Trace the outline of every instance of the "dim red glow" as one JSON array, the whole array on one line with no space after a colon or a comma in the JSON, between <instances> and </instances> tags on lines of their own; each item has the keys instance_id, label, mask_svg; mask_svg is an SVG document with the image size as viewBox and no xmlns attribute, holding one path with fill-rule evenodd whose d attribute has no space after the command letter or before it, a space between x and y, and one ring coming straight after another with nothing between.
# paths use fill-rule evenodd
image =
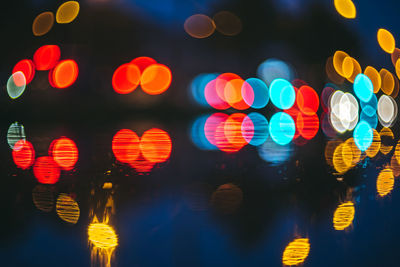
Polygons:
<instances>
[{"instance_id":1,"label":"dim red glow","mask_svg":"<svg viewBox=\"0 0 400 267\"><path fill-rule=\"evenodd\" d=\"M298 107L302 113L307 115L311 115L315 114L318 110L319 106L319 99L318 95L315 91L314 89L309 86L301 86L299 90L297 92L296 102Z\"/></svg>"},{"instance_id":2,"label":"dim red glow","mask_svg":"<svg viewBox=\"0 0 400 267\"><path fill-rule=\"evenodd\" d=\"M307 140L310 140L315 137L318 132L319 128L319 119L317 115L318 114L308 115L307 115L299 113L297 117L296 124L296 131L298 131L303 138Z\"/></svg>"},{"instance_id":3,"label":"dim red glow","mask_svg":"<svg viewBox=\"0 0 400 267\"><path fill-rule=\"evenodd\" d=\"M139 138L136 133L128 129L122 129L115 134L112 143L112 150L117 160L123 163L131 163L135 161L139 156L140 152L139 143L140 143Z\"/></svg>"},{"instance_id":4,"label":"dim red glow","mask_svg":"<svg viewBox=\"0 0 400 267\"><path fill-rule=\"evenodd\" d=\"M35 73L35 66L32 60L28 59L24 59L20 61L14 66L12 73L14 73L13 74L19 71L21 71L24 75L26 79L26 84L28 84L33 80ZM17 86L22 86L22 84L18 84L16 83Z\"/></svg>"},{"instance_id":5,"label":"dim red glow","mask_svg":"<svg viewBox=\"0 0 400 267\"><path fill-rule=\"evenodd\" d=\"M64 170L72 170L75 165L78 159L78 150L76 145L74 141L68 138L63 137L52 142L51 146L50 147L50 154L58 165L60 167Z\"/></svg>"},{"instance_id":6,"label":"dim red glow","mask_svg":"<svg viewBox=\"0 0 400 267\"><path fill-rule=\"evenodd\" d=\"M153 95L157 95L162 93L166 91L169 87L171 83L172 79L172 75L170 70L167 66L160 64L153 64L148 67L144 70L140 79L141 89L148 94Z\"/></svg>"},{"instance_id":7,"label":"dim red glow","mask_svg":"<svg viewBox=\"0 0 400 267\"><path fill-rule=\"evenodd\" d=\"M127 94L135 90L138 86L140 82L140 79L141 75L139 67L135 64L131 63L126 63L117 68L114 73L112 79L112 84L115 91L120 94Z\"/></svg>"},{"instance_id":8,"label":"dim red glow","mask_svg":"<svg viewBox=\"0 0 400 267\"><path fill-rule=\"evenodd\" d=\"M39 182L45 184L54 184L58 182L60 175L60 169L51 156L44 156L36 159L36 161L33 167L33 171L34 175Z\"/></svg>"},{"instance_id":9,"label":"dim red glow","mask_svg":"<svg viewBox=\"0 0 400 267\"><path fill-rule=\"evenodd\" d=\"M55 45L44 45L36 50L33 57L33 61L37 70L49 70L56 66L56 65L60 59L61 54L59 46Z\"/></svg>"},{"instance_id":10,"label":"dim red glow","mask_svg":"<svg viewBox=\"0 0 400 267\"><path fill-rule=\"evenodd\" d=\"M137 58L136 58L129 63L131 63L135 65L139 68L141 74L144 70L151 65L158 63L153 59L149 57L139 57Z\"/></svg>"},{"instance_id":11,"label":"dim red glow","mask_svg":"<svg viewBox=\"0 0 400 267\"><path fill-rule=\"evenodd\" d=\"M35 152L32 144L29 142L22 139L15 143L12 153L13 160L17 167L23 169L27 169L33 165L35 157Z\"/></svg>"},{"instance_id":12,"label":"dim red glow","mask_svg":"<svg viewBox=\"0 0 400 267\"><path fill-rule=\"evenodd\" d=\"M140 156L137 160L135 160L129 164L131 165L130 166L135 169L138 173L146 173L151 171L155 164L156 163L151 162L147 160L141 155Z\"/></svg>"},{"instance_id":13,"label":"dim red glow","mask_svg":"<svg viewBox=\"0 0 400 267\"><path fill-rule=\"evenodd\" d=\"M50 85L56 88L60 88L60 89L69 87L70 86L75 82L78 76L78 72L79 72L77 63L73 60L63 60L59 62L58 63L55 67L49 74L49 79Z\"/></svg>"},{"instance_id":14,"label":"dim red glow","mask_svg":"<svg viewBox=\"0 0 400 267\"><path fill-rule=\"evenodd\" d=\"M170 137L167 132L156 128L148 130L142 135L140 142L140 150L144 158L148 161L154 163L161 163L166 161L170 156L172 148L172 143Z\"/></svg>"}]
</instances>

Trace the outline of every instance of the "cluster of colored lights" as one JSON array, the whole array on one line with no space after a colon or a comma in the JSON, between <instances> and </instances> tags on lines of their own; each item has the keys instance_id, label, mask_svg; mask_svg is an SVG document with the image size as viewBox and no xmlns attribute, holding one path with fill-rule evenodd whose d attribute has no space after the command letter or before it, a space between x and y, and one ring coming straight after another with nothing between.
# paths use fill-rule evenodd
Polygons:
<instances>
[{"instance_id":1,"label":"cluster of colored lights","mask_svg":"<svg viewBox=\"0 0 400 267\"><path fill-rule=\"evenodd\" d=\"M137 134L131 130L127 129L123 129L119 131L114 135L112 143L112 150L116 158L119 162L127 164L133 168L139 173L146 173L151 171L155 164L162 163L168 160L170 156L172 148L172 143L170 137L167 132L156 128L153 128L144 132L140 139Z\"/></svg>"},{"instance_id":2,"label":"cluster of colored lights","mask_svg":"<svg viewBox=\"0 0 400 267\"><path fill-rule=\"evenodd\" d=\"M75 20L79 13L80 7L79 3L76 1L67 1L59 6L56 12L56 16L54 16L54 13L50 11L47 11L40 14L34 19L32 26L32 31L35 36L42 36L48 33L52 28L54 24L54 20L60 24L65 24L70 23Z\"/></svg>"},{"instance_id":3,"label":"cluster of colored lights","mask_svg":"<svg viewBox=\"0 0 400 267\"><path fill-rule=\"evenodd\" d=\"M158 63L153 59L149 57L139 57L132 60L131 62L123 64L115 70L112 79L112 85L115 91L120 94L128 94L132 92L140 85L140 86L144 92L150 95L157 95L166 91L170 86L172 79L172 75L170 70L167 66Z\"/></svg>"},{"instance_id":4,"label":"cluster of colored lights","mask_svg":"<svg viewBox=\"0 0 400 267\"><path fill-rule=\"evenodd\" d=\"M270 138L276 144L280 146L285 146L294 140L298 145L302 145L315 136L319 128L319 121L317 115L304 115L294 107L289 114L285 112L278 112L271 117L270 122L264 116L259 113L255 112L249 114L235 113L228 115L224 113L215 113L209 116L201 116L194 122L191 128L191 138L194 144L199 148L203 150L219 150L230 153L237 152L247 145L262 147Z\"/></svg>"},{"instance_id":5,"label":"cluster of colored lights","mask_svg":"<svg viewBox=\"0 0 400 267\"><path fill-rule=\"evenodd\" d=\"M63 137L53 141L50 146L49 153L50 156L42 156L35 159L35 151L33 145L28 141L21 139L14 144L12 154L13 160L17 167L25 170L33 166L33 171L34 175L39 182L45 184L54 184L58 182L62 170L68 171L73 169L78 159L78 150L75 143L70 139Z\"/></svg>"},{"instance_id":6,"label":"cluster of colored lights","mask_svg":"<svg viewBox=\"0 0 400 267\"><path fill-rule=\"evenodd\" d=\"M335 169L338 175L342 175L356 166L356 165L367 157L373 159L384 157L388 155L394 150L394 152L391 158L390 163L387 168L391 169L395 176L400 176L400 144L398 143L395 149L394 149L394 135L390 128L383 127L379 133L374 129L372 129L372 141L368 148L363 152L356 143L354 138L350 138L345 141L337 140L332 140L327 143L325 150L325 156L327 163Z\"/></svg>"},{"instance_id":7,"label":"cluster of colored lights","mask_svg":"<svg viewBox=\"0 0 400 267\"><path fill-rule=\"evenodd\" d=\"M399 83L396 77L387 70L382 68L379 72L374 68L369 65L362 74L361 67L357 61L346 53L342 51L337 51L331 60L328 59L326 70L329 78L338 81L337 77L342 77L353 83L353 90L356 97L349 93L345 93L340 90L337 90L335 86L325 88L322 97L325 98L324 102L329 99L328 112L327 110L330 125L336 132L341 133L354 130L353 135L355 143L361 151L366 151L372 143L373 139L373 130L378 126L378 120L383 127L391 127L397 117L397 104L394 99L398 94L399 90ZM383 93L378 100L376 95L381 89ZM386 50L390 51L386 44L381 44ZM383 36L377 39L385 39ZM332 67L328 66L332 63ZM361 105L361 113L359 111Z\"/></svg>"},{"instance_id":8,"label":"cluster of colored lights","mask_svg":"<svg viewBox=\"0 0 400 267\"><path fill-rule=\"evenodd\" d=\"M242 24L240 19L236 15L231 12L227 11L221 11L216 13L213 18L203 14L197 14L193 15L186 19L184 25L184 29L188 35L194 38L202 39L211 36L216 30L223 34L223 35L232 36L236 35L240 33L242 29Z\"/></svg>"},{"instance_id":9,"label":"cluster of colored lights","mask_svg":"<svg viewBox=\"0 0 400 267\"><path fill-rule=\"evenodd\" d=\"M60 60L61 54L59 46L55 45L44 45L36 50L33 57L33 60L27 59L20 60L13 68L11 77L9 79L7 85L7 91L11 99L15 99L22 95L25 90L27 84L29 84L33 79L35 75L35 71L49 71L48 79L51 87L63 89L68 87L75 83L79 72L77 63L71 59Z\"/></svg>"}]
</instances>

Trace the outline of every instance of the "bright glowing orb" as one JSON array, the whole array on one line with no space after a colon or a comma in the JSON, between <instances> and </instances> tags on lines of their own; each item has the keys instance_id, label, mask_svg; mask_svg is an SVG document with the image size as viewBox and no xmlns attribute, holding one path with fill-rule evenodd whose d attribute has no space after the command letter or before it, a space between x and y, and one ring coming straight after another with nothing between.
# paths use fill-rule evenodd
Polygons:
<instances>
[{"instance_id":1,"label":"bright glowing orb","mask_svg":"<svg viewBox=\"0 0 400 267\"><path fill-rule=\"evenodd\" d=\"M290 143L293 139L296 130L295 123L291 116L286 113L282 112L279 112L274 114L271 118L269 126L269 130L271 137L273 141L280 145L285 145Z\"/></svg>"},{"instance_id":2,"label":"bright glowing orb","mask_svg":"<svg viewBox=\"0 0 400 267\"><path fill-rule=\"evenodd\" d=\"M292 107L295 102L296 97L296 93L293 86L292 87L291 83L284 79L278 78L273 81L270 86L270 98L273 104L277 107L281 109L288 109Z\"/></svg>"},{"instance_id":3,"label":"bright glowing orb","mask_svg":"<svg viewBox=\"0 0 400 267\"><path fill-rule=\"evenodd\" d=\"M369 102L373 94L374 89L371 81L368 76L367 76L363 74L358 74L360 75L357 75L355 80L354 83L354 91L356 95L361 101L365 102Z\"/></svg>"},{"instance_id":4,"label":"bright glowing orb","mask_svg":"<svg viewBox=\"0 0 400 267\"><path fill-rule=\"evenodd\" d=\"M79 13L80 7L79 3L76 1L68 1L59 6L56 13L56 19L57 23L62 24L66 24L71 22L77 17Z\"/></svg>"},{"instance_id":5,"label":"bright glowing orb","mask_svg":"<svg viewBox=\"0 0 400 267\"><path fill-rule=\"evenodd\" d=\"M354 4L351 0L335 0L334 3L334 5L338 13L345 18L349 19L353 19L356 18L356 8Z\"/></svg>"},{"instance_id":6,"label":"bright glowing orb","mask_svg":"<svg viewBox=\"0 0 400 267\"><path fill-rule=\"evenodd\" d=\"M288 244L285 249L283 253L282 259L282 263L289 266L296 265L303 263L308 256L308 255L310 251L310 246L309 239L307 238L298 238Z\"/></svg>"},{"instance_id":7,"label":"bright glowing orb","mask_svg":"<svg viewBox=\"0 0 400 267\"><path fill-rule=\"evenodd\" d=\"M50 83L53 87L62 89L71 86L76 80L78 76L79 69L77 63L73 60L68 60L63 60L58 63L50 73L49 71L49 81Z\"/></svg>"},{"instance_id":8,"label":"bright glowing orb","mask_svg":"<svg viewBox=\"0 0 400 267\"><path fill-rule=\"evenodd\" d=\"M382 28L378 30L377 36L378 42L380 46L385 52L390 54L394 52L395 48L395 39L391 33L387 30Z\"/></svg>"}]
</instances>

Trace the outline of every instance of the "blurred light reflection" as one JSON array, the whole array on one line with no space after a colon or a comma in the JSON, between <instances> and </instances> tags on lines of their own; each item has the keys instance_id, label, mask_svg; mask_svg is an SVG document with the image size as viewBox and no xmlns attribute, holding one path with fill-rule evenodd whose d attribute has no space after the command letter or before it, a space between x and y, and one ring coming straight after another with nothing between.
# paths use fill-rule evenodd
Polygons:
<instances>
[{"instance_id":1,"label":"blurred light reflection","mask_svg":"<svg viewBox=\"0 0 400 267\"><path fill-rule=\"evenodd\" d=\"M283 265L291 266L296 265L298 265L304 262L308 256L308 255L310 251L310 246L309 239L307 238L298 238L288 244L285 249L283 253L282 260Z\"/></svg>"}]
</instances>

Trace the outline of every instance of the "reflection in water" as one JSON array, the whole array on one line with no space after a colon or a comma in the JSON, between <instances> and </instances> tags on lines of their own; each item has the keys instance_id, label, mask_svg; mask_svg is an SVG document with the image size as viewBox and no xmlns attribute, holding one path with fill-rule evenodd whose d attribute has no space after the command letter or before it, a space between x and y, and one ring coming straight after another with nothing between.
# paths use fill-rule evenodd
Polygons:
<instances>
[{"instance_id":1,"label":"reflection in water","mask_svg":"<svg viewBox=\"0 0 400 267\"><path fill-rule=\"evenodd\" d=\"M136 133L128 129L123 129L119 131L114 135L112 143L112 150L116 158L119 162L128 164L138 172L143 173L150 172L154 165L158 163L163 163L169 159L172 149L172 142L168 133L160 129L153 128L145 132L140 139Z\"/></svg>"},{"instance_id":2,"label":"reflection in water","mask_svg":"<svg viewBox=\"0 0 400 267\"><path fill-rule=\"evenodd\" d=\"M258 147L258 153L261 158L265 161L274 165L278 165L283 163L287 161L290 157L292 153L293 150L290 144L286 145L283 146L276 143L270 138L268 138L266 142L262 145Z\"/></svg>"},{"instance_id":3,"label":"reflection in water","mask_svg":"<svg viewBox=\"0 0 400 267\"><path fill-rule=\"evenodd\" d=\"M387 168L385 169L384 169L379 173L376 184L377 188L377 191L380 197L383 197L389 194L393 190L394 184L394 177L393 172L391 169Z\"/></svg>"},{"instance_id":4,"label":"reflection in water","mask_svg":"<svg viewBox=\"0 0 400 267\"><path fill-rule=\"evenodd\" d=\"M339 205L337 209L335 211L333 218L333 225L336 230L344 230L349 227L352 223L354 219L355 214L355 210L354 203L350 201L344 203Z\"/></svg>"},{"instance_id":5,"label":"reflection in water","mask_svg":"<svg viewBox=\"0 0 400 267\"><path fill-rule=\"evenodd\" d=\"M355 166L363 159L362 156L361 152L356 145L353 138L349 138L344 142L340 143L335 149L333 154L332 161L333 166L338 173L342 174L346 172ZM327 161L329 162L329 160L327 157ZM329 153L330 152L326 150L326 152L328 152Z\"/></svg>"},{"instance_id":6,"label":"reflection in water","mask_svg":"<svg viewBox=\"0 0 400 267\"><path fill-rule=\"evenodd\" d=\"M381 143L380 152L385 155L389 154L392 151L394 142L394 137L393 133L391 129L386 127L383 127L380 132L379 135L380 135Z\"/></svg>"},{"instance_id":7,"label":"reflection in water","mask_svg":"<svg viewBox=\"0 0 400 267\"><path fill-rule=\"evenodd\" d=\"M236 212L240 206L242 202L243 198L243 193L241 189L237 186L233 184L229 183L219 186L217 189L211 196L211 205L219 212L223 214L231 214Z\"/></svg>"},{"instance_id":8,"label":"reflection in water","mask_svg":"<svg viewBox=\"0 0 400 267\"><path fill-rule=\"evenodd\" d=\"M48 186L42 185L37 185L33 188L32 192L32 196L33 202L37 209L42 210L40 211L48 212L52 211L54 203L54 197L53 193Z\"/></svg>"},{"instance_id":9,"label":"reflection in water","mask_svg":"<svg viewBox=\"0 0 400 267\"><path fill-rule=\"evenodd\" d=\"M365 151L367 156L371 158L373 158L377 155L381 148L381 137L379 133L374 129L373 130L373 139L371 144L369 148Z\"/></svg>"},{"instance_id":10,"label":"reflection in water","mask_svg":"<svg viewBox=\"0 0 400 267\"><path fill-rule=\"evenodd\" d=\"M60 169L51 156L43 156L38 158L37 158L33 167L33 171L34 175L39 182L45 184L54 184L58 182L60 175Z\"/></svg>"},{"instance_id":11,"label":"reflection in water","mask_svg":"<svg viewBox=\"0 0 400 267\"><path fill-rule=\"evenodd\" d=\"M64 170L72 170L75 165L78 159L78 150L76 145L74 141L68 138L63 137L63 138L58 139L53 141L50 146L49 153L60 168Z\"/></svg>"},{"instance_id":12,"label":"reflection in water","mask_svg":"<svg viewBox=\"0 0 400 267\"><path fill-rule=\"evenodd\" d=\"M285 249L283 253L282 259L282 263L289 266L294 265L298 265L304 262L305 260L308 256L310 250L310 246L309 239L307 238L298 238L288 244Z\"/></svg>"},{"instance_id":13,"label":"reflection in water","mask_svg":"<svg viewBox=\"0 0 400 267\"><path fill-rule=\"evenodd\" d=\"M7 132L7 141L11 149L14 149L15 144L20 140L26 140L25 130L23 125L17 122L15 122L11 124Z\"/></svg>"},{"instance_id":14,"label":"reflection in water","mask_svg":"<svg viewBox=\"0 0 400 267\"><path fill-rule=\"evenodd\" d=\"M56 211L59 217L63 220L69 223L76 224L79 219L80 213L80 209L78 203L71 197L67 194L61 193L58 198L57 200L56 207Z\"/></svg>"},{"instance_id":15,"label":"reflection in water","mask_svg":"<svg viewBox=\"0 0 400 267\"><path fill-rule=\"evenodd\" d=\"M112 189L112 183L103 184L103 192L98 192L98 195L102 195L99 200L95 200L97 195L94 189L92 189L93 205L90 211L91 222L87 230L89 245L90 245L92 266L110 267L112 258L113 258L115 249L118 245L118 237L114 229L110 223L111 215L115 214L115 208ZM102 200L106 200L105 206L104 204Z\"/></svg>"},{"instance_id":16,"label":"reflection in water","mask_svg":"<svg viewBox=\"0 0 400 267\"><path fill-rule=\"evenodd\" d=\"M35 152L32 144L28 141L23 140L19 140L19 141L15 143L12 153L13 160L17 167L23 169L27 169L33 165L35 158Z\"/></svg>"}]
</instances>

